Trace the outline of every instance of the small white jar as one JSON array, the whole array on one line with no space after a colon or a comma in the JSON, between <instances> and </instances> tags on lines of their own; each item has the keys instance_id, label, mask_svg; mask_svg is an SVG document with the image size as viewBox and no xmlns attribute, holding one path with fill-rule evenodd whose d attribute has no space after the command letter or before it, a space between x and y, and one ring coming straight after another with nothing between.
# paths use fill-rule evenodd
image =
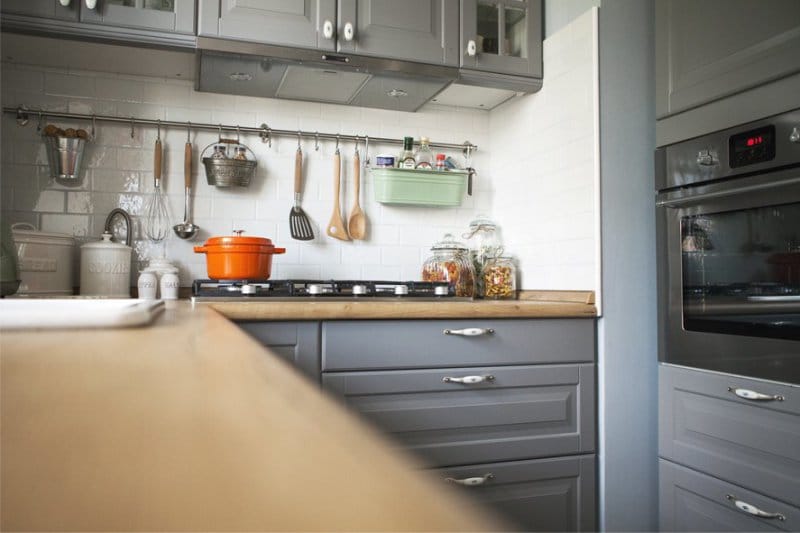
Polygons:
<instances>
[{"instance_id":1,"label":"small white jar","mask_svg":"<svg viewBox=\"0 0 800 533\"><path fill-rule=\"evenodd\" d=\"M154 300L157 298L158 283L158 279L155 273L151 271L146 270L141 272L137 282L139 299Z\"/></svg>"},{"instance_id":2,"label":"small white jar","mask_svg":"<svg viewBox=\"0 0 800 533\"><path fill-rule=\"evenodd\" d=\"M112 242L110 233L104 232L102 236L102 241L84 244L81 248L80 294L116 298L130 298L130 269L132 248L123 244Z\"/></svg>"},{"instance_id":3,"label":"small white jar","mask_svg":"<svg viewBox=\"0 0 800 533\"><path fill-rule=\"evenodd\" d=\"M180 283L177 272L166 272L161 276L160 283L160 289L161 299L168 300L174 300L178 299L178 292Z\"/></svg>"}]
</instances>

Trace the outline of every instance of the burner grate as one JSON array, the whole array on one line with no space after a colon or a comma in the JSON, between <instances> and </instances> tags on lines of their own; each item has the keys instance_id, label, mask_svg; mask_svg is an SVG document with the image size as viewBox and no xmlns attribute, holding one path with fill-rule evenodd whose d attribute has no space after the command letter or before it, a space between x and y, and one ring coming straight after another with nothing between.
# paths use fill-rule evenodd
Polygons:
<instances>
[{"instance_id":1,"label":"burner grate","mask_svg":"<svg viewBox=\"0 0 800 533\"><path fill-rule=\"evenodd\" d=\"M347 280L194 280L191 293L196 297L223 298L326 298L334 297L343 298L394 297L413 298L447 298L456 296L453 288L446 282Z\"/></svg>"}]
</instances>

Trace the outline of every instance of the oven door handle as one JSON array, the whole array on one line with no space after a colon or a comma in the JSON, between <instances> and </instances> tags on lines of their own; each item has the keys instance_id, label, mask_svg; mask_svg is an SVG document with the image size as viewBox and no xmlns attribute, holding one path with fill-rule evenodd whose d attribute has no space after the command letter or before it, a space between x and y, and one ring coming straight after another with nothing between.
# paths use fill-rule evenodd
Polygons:
<instances>
[{"instance_id":1,"label":"oven door handle","mask_svg":"<svg viewBox=\"0 0 800 533\"><path fill-rule=\"evenodd\" d=\"M796 184L800 184L800 177L796 177L773 182L744 186L738 188L698 194L679 198L659 200L656 201L656 207L677 207L691 203L696 203L711 199L753 192L792 185Z\"/></svg>"}]
</instances>

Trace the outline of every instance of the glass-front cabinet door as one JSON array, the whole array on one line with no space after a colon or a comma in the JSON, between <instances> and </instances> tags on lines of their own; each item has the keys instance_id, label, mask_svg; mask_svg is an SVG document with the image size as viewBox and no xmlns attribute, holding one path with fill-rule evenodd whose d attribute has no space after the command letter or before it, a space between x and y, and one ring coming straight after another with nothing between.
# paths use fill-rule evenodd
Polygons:
<instances>
[{"instance_id":1,"label":"glass-front cabinet door","mask_svg":"<svg viewBox=\"0 0 800 533\"><path fill-rule=\"evenodd\" d=\"M461 67L491 72L536 77L541 77L542 5L541 0L461 0Z\"/></svg>"},{"instance_id":2,"label":"glass-front cabinet door","mask_svg":"<svg viewBox=\"0 0 800 533\"><path fill-rule=\"evenodd\" d=\"M90 9L86 3L82 3L80 14L81 22L181 33L194 34L195 8L195 0L97 0L96 5Z\"/></svg>"}]
</instances>

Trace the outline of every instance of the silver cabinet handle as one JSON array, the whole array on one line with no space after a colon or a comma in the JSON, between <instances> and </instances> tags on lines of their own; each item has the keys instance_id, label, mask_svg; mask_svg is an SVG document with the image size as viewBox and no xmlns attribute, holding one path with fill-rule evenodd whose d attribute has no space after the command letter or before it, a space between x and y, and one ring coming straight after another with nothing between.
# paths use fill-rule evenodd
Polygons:
<instances>
[{"instance_id":1,"label":"silver cabinet handle","mask_svg":"<svg viewBox=\"0 0 800 533\"><path fill-rule=\"evenodd\" d=\"M325 20L323 24L323 34L324 38L328 39L332 39L334 33L333 28L333 24L331 20Z\"/></svg>"},{"instance_id":2,"label":"silver cabinet handle","mask_svg":"<svg viewBox=\"0 0 800 533\"><path fill-rule=\"evenodd\" d=\"M455 330L447 329L443 330L443 334L446 335L474 336L478 336L490 334L494 333L494 329L490 328L464 328Z\"/></svg>"},{"instance_id":3,"label":"silver cabinet handle","mask_svg":"<svg viewBox=\"0 0 800 533\"><path fill-rule=\"evenodd\" d=\"M734 496L730 494L726 494L726 498L734 503L737 509L743 512L760 518L769 519L776 519L780 521L785 521L786 518L784 514L764 511L753 505L738 499Z\"/></svg>"},{"instance_id":4,"label":"silver cabinet handle","mask_svg":"<svg viewBox=\"0 0 800 533\"><path fill-rule=\"evenodd\" d=\"M95 9L97 4L97 0L85 0L85 4L88 9L93 10Z\"/></svg>"},{"instance_id":5,"label":"silver cabinet handle","mask_svg":"<svg viewBox=\"0 0 800 533\"><path fill-rule=\"evenodd\" d=\"M350 42L354 40L354 36L355 32L353 24L349 22L347 22L344 26L344 37L345 41Z\"/></svg>"},{"instance_id":6,"label":"silver cabinet handle","mask_svg":"<svg viewBox=\"0 0 800 533\"><path fill-rule=\"evenodd\" d=\"M476 384L494 381L495 377L492 375L478 376L480 375L471 375L473 376L455 377L443 377L442 381L446 383Z\"/></svg>"},{"instance_id":7,"label":"silver cabinet handle","mask_svg":"<svg viewBox=\"0 0 800 533\"><path fill-rule=\"evenodd\" d=\"M495 478L492 473L488 473L483 476L479 477L473 477L461 479L449 478L451 477L445 478L445 482L452 483L464 486L477 486L482 485L488 481Z\"/></svg>"},{"instance_id":8,"label":"silver cabinet handle","mask_svg":"<svg viewBox=\"0 0 800 533\"><path fill-rule=\"evenodd\" d=\"M468 56L473 57L476 55L477 51L476 41L474 40L469 40L467 44L467 49L466 51Z\"/></svg>"},{"instance_id":9,"label":"silver cabinet handle","mask_svg":"<svg viewBox=\"0 0 800 533\"><path fill-rule=\"evenodd\" d=\"M752 390L740 388L729 387L726 389L741 398L752 401L784 401L785 397L779 394L773 395L760 393Z\"/></svg>"},{"instance_id":10,"label":"silver cabinet handle","mask_svg":"<svg viewBox=\"0 0 800 533\"><path fill-rule=\"evenodd\" d=\"M64 6L62 7L67 7L70 5L71 1L72 0L59 0L60 5Z\"/></svg>"}]
</instances>

